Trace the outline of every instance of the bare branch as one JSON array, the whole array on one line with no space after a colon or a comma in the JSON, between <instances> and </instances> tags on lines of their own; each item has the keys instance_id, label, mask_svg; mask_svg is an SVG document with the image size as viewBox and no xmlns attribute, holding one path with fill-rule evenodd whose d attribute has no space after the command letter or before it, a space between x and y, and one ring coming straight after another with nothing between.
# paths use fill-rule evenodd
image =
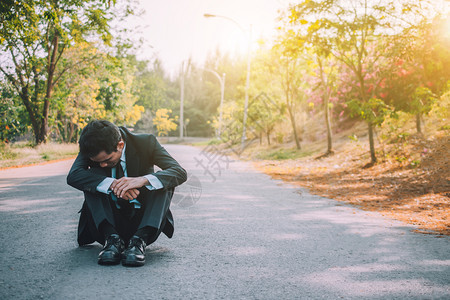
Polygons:
<instances>
[{"instance_id":1,"label":"bare branch","mask_svg":"<svg viewBox=\"0 0 450 300\"><path fill-rule=\"evenodd\" d=\"M20 95L21 92L20 88L17 82L12 75L4 70L3 67L0 66L0 70L10 82Z\"/></svg>"},{"instance_id":2,"label":"bare branch","mask_svg":"<svg viewBox=\"0 0 450 300\"><path fill-rule=\"evenodd\" d=\"M57 75L56 74L56 79L54 79L53 83L53 87L56 84L63 75L65 73L71 69L86 62L91 61L97 58L96 56L91 56L93 57L87 57L83 59L77 61L66 67Z\"/></svg>"},{"instance_id":3,"label":"bare branch","mask_svg":"<svg viewBox=\"0 0 450 300\"><path fill-rule=\"evenodd\" d=\"M60 59L61 58L66 46L67 46L67 44L63 44L62 47L59 52L58 57L57 57L55 62L55 66L57 65Z\"/></svg>"},{"instance_id":4,"label":"bare branch","mask_svg":"<svg viewBox=\"0 0 450 300\"><path fill-rule=\"evenodd\" d=\"M19 79L21 86L26 86L25 81L24 83L23 77L20 71L20 67L17 61L13 51L12 48L10 48L11 56L12 57L15 68L15 71Z\"/></svg>"}]
</instances>

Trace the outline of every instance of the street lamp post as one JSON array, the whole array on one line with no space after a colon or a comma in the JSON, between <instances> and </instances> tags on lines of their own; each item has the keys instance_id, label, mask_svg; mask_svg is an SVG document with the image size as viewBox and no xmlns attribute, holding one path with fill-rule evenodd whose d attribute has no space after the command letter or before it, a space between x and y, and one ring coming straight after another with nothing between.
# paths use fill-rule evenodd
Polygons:
<instances>
[{"instance_id":1,"label":"street lamp post","mask_svg":"<svg viewBox=\"0 0 450 300\"><path fill-rule=\"evenodd\" d=\"M179 119L180 125L179 136L181 140L183 139L184 135L183 126L184 128L184 78L185 74L184 67L184 63L183 61L181 68L180 87L180 121Z\"/></svg>"},{"instance_id":2,"label":"street lamp post","mask_svg":"<svg viewBox=\"0 0 450 300\"><path fill-rule=\"evenodd\" d=\"M225 16L205 13L204 17L208 18L215 17L223 18L228 20L232 22L239 27L242 32L246 35L248 39L247 60L247 72L245 92L244 114L243 123L243 128L241 142L241 152L243 151L245 147L246 131L247 113L248 109L248 98L250 79L250 69L251 59L250 55L251 45L251 25L247 36L247 33L240 24L233 19Z\"/></svg>"}]
</instances>

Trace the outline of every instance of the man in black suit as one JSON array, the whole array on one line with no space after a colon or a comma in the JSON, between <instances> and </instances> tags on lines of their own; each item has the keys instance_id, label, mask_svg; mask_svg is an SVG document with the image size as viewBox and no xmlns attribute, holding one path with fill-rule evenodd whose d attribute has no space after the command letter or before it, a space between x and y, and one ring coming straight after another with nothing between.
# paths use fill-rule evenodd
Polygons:
<instances>
[{"instance_id":1,"label":"man in black suit","mask_svg":"<svg viewBox=\"0 0 450 300\"><path fill-rule=\"evenodd\" d=\"M67 183L73 187L84 192L85 201L82 206L78 229L78 245L90 244L96 241L104 245L98 257L98 263L104 265L117 264L121 262L126 266L142 266L145 262L145 247L155 241L161 232L171 238L174 230L173 218L169 208L174 189L178 185L186 181L187 177L186 171L168 153L151 134L134 134L125 128L117 126L107 121L97 120L89 123L83 130L80 136L79 143L80 151L67 177ZM158 166L161 170L154 172L154 165Z\"/></svg>"}]
</instances>

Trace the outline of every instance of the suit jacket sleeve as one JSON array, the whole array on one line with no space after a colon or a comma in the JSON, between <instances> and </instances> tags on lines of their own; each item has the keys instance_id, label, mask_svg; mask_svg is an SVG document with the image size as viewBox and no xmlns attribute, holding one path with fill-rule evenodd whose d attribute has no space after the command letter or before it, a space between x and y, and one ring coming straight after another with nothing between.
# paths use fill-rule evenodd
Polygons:
<instances>
[{"instance_id":1,"label":"suit jacket sleeve","mask_svg":"<svg viewBox=\"0 0 450 300\"><path fill-rule=\"evenodd\" d=\"M184 168L182 168L179 164L159 143L155 137L151 134L150 139L153 148L152 159L155 165L156 165L163 170L161 170L151 174L156 176L161 182L165 188L172 188L181 184L187 180L187 174Z\"/></svg>"},{"instance_id":2,"label":"suit jacket sleeve","mask_svg":"<svg viewBox=\"0 0 450 300\"><path fill-rule=\"evenodd\" d=\"M82 191L96 192L96 188L107 176L107 170L101 168L90 160L88 157L79 153L72 166L67 177L67 183L71 186Z\"/></svg>"}]
</instances>

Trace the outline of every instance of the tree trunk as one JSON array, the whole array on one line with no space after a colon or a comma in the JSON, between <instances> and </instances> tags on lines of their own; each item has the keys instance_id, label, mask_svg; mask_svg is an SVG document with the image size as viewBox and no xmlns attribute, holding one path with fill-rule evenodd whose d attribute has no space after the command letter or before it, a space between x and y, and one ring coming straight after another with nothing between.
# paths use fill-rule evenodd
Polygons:
<instances>
[{"instance_id":1,"label":"tree trunk","mask_svg":"<svg viewBox=\"0 0 450 300\"><path fill-rule=\"evenodd\" d=\"M38 144L42 143L46 143L47 139L48 129L48 125L49 107L51 95L53 88L53 81L54 75L56 68L56 58L58 51L58 47L59 39L58 35L55 35L52 41L52 46L49 50L48 57L48 71L47 84L46 95L44 99L42 115L41 125L36 143Z\"/></svg>"},{"instance_id":2,"label":"tree trunk","mask_svg":"<svg viewBox=\"0 0 450 300\"><path fill-rule=\"evenodd\" d=\"M370 147L371 163L373 164L377 162L376 156L375 153L374 139L373 134L373 124L370 122L368 122L369 140Z\"/></svg>"},{"instance_id":3,"label":"tree trunk","mask_svg":"<svg viewBox=\"0 0 450 300\"><path fill-rule=\"evenodd\" d=\"M327 98L325 110L325 118L327 130L327 154L333 153L332 146L332 134L330 120L329 116L328 97L325 98Z\"/></svg>"},{"instance_id":4,"label":"tree trunk","mask_svg":"<svg viewBox=\"0 0 450 300\"><path fill-rule=\"evenodd\" d=\"M41 125L41 127L39 128L37 133L35 133L35 141L36 145L38 145L46 142L47 132L48 129L47 128L44 124L44 120L42 120Z\"/></svg>"},{"instance_id":5,"label":"tree trunk","mask_svg":"<svg viewBox=\"0 0 450 300\"><path fill-rule=\"evenodd\" d=\"M320 75L322 80L323 92L323 103L325 111L325 125L327 128L327 154L333 153L333 139L331 130L330 115L330 108L328 104L330 99L328 96L328 88L327 90L328 85L325 81L322 68L322 63L320 63Z\"/></svg>"},{"instance_id":6,"label":"tree trunk","mask_svg":"<svg viewBox=\"0 0 450 300\"><path fill-rule=\"evenodd\" d=\"M63 138L64 143L65 142L67 141L68 131L68 124L67 119L60 117L61 120L62 118L61 126L60 124L61 128L60 131Z\"/></svg>"},{"instance_id":7,"label":"tree trunk","mask_svg":"<svg viewBox=\"0 0 450 300\"><path fill-rule=\"evenodd\" d=\"M300 143L298 137L295 120L294 116L293 107L294 106L293 101L291 103L290 87L291 83L289 73L289 62L287 62L286 65L286 77L285 86L284 90L286 99L285 99L289 115L293 130L294 137L296 145L296 147L299 151L301 148Z\"/></svg>"},{"instance_id":8,"label":"tree trunk","mask_svg":"<svg viewBox=\"0 0 450 300\"><path fill-rule=\"evenodd\" d=\"M69 124L69 130L67 142L69 143L73 141L74 133L74 127L75 127L73 123L71 121Z\"/></svg>"},{"instance_id":9,"label":"tree trunk","mask_svg":"<svg viewBox=\"0 0 450 300\"><path fill-rule=\"evenodd\" d=\"M332 146L332 134L330 121L329 112L329 98L328 91L327 86L328 88L328 83L325 81L324 74L320 57L317 58L320 67L320 71L321 79L323 90L323 98L325 114L325 120L327 132L327 150L326 154L330 154L333 153Z\"/></svg>"},{"instance_id":10,"label":"tree trunk","mask_svg":"<svg viewBox=\"0 0 450 300\"><path fill-rule=\"evenodd\" d=\"M296 127L295 119L293 114L291 106L290 108L289 106L288 110L291 122L292 127L293 129L294 137L296 145L296 148L299 150L301 150L301 146L299 140Z\"/></svg>"},{"instance_id":11,"label":"tree trunk","mask_svg":"<svg viewBox=\"0 0 450 300\"><path fill-rule=\"evenodd\" d=\"M271 130L268 130L266 134L267 138L267 142L270 147L270 134Z\"/></svg>"},{"instance_id":12,"label":"tree trunk","mask_svg":"<svg viewBox=\"0 0 450 300\"><path fill-rule=\"evenodd\" d=\"M421 133L420 134L422 133L421 122L421 115L422 114L418 113L416 115L416 125L417 133Z\"/></svg>"},{"instance_id":13,"label":"tree trunk","mask_svg":"<svg viewBox=\"0 0 450 300\"><path fill-rule=\"evenodd\" d=\"M32 125L33 131L35 138L35 143L38 144L39 138L39 132L40 130L39 121L32 106L29 96L27 87L22 87L20 95L21 99L24 104L29 116Z\"/></svg>"},{"instance_id":14,"label":"tree trunk","mask_svg":"<svg viewBox=\"0 0 450 300\"><path fill-rule=\"evenodd\" d=\"M77 143L78 141L79 130L78 125L74 125L74 142Z\"/></svg>"}]
</instances>

